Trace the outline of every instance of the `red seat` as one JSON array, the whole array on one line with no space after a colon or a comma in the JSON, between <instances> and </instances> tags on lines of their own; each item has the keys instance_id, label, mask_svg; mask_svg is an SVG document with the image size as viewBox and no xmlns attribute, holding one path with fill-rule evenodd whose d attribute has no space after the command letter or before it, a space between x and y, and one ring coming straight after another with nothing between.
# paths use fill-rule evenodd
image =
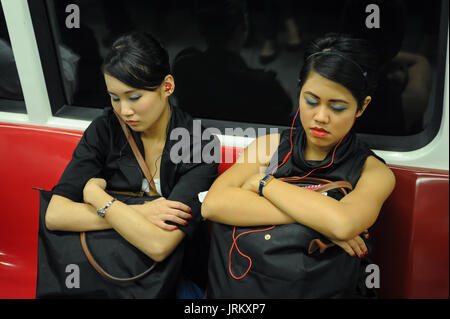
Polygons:
<instances>
[{"instance_id":1,"label":"red seat","mask_svg":"<svg viewBox=\"0 0 450 319\"><path fill-rule=\"evenodd\" d=\"M396 189L385 204L373 231L374 247L373 260L380 268L380 296L390 298L449 298L448 257L449 252L448 221L448 171L441 171L391 166L397 178ZM37 245L39 198L37 193L32 187L50 189L55 185L72 155L82 133L64 130L0 123L0 148L2 152L0 159L0 175L2 179L0 194L2 209L0 213L0 298L34 298L36 285ZM243 150L224 146L222 150L222 159L233 158L233 163ZM231 161L219 165L219 172L222 173L232 165Z\"/></svg>"}]
</instances>

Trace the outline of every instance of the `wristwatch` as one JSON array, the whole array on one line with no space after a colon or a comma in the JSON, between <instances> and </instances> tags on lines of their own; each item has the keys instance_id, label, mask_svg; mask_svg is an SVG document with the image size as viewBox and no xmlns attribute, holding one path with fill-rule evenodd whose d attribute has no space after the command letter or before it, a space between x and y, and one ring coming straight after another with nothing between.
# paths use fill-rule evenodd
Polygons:
<instances>
[{"instance_id":1,"label":"wristwatch","mask_svg":"<svg viewBox=\"0 0 450 319\"><path fill-rule=\"evenodd\" d=\"M263 196L263 195L262 191L264 186L268 184L274 177L273 175L269 174L265 176L264 176L260 181L258 192L259 196Z\"/></svg>"},{"instance_id":2,"label":"wristwatch","mask_svg":"<svg viewBox=\"0 0 450 319\"><path fill-rule=\"evenodd\" d=\"M105 205L104 207L97 209L97 212L100 217L104 218L107 211L107 210L112 203L117 199L113 198L110 202Z\"/></svg>"}]
</instances>

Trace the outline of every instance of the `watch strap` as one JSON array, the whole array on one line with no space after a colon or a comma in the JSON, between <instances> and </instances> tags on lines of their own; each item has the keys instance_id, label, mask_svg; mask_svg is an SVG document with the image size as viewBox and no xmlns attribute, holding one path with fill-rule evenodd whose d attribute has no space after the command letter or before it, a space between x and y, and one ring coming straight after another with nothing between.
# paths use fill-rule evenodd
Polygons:
<instances>
[{"instance_id":1,"label":"watch strap","mask_svg":"<svg viewBox=\"0 0 450 319\"><path fill-rule=\"evenodd\" d=\"M100 217L104 218L107 211L107 210L116 199L117 198L113 198L110 202L107 203L104 207L97 209L97 212Z\"/></svg>"},{"instance_id":2,"label":"watch strap","mask_svg":"<svg viewBox=\"0 0 450 319\"><path fill-rule=\"evenodd\" d=\"M264 186L268 184L273 178L274 180L274 176L270 174L269 174L265 176L261 179L259 186L258 192L259 196L263 196L263 195L262 191Z\"/></svg>"}]
</instances>

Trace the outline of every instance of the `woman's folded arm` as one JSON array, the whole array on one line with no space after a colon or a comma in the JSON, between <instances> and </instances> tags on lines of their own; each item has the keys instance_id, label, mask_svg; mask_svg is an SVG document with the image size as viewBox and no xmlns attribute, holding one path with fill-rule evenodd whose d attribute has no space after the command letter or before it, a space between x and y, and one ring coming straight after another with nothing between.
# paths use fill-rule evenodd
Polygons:
<instances>
[{"instance_id":1,"label":"woman's folded arm","mask_svg":"<svg viewBox=\"0 0 450 319\"><path fill-rule=\"evenodd\" d=\"M395 182L394 175L387 166L374 157L368 157L365 164L360 178L354 190L339 201L316 192L306 189L275 179L262 188L264 197L279 210L299 223L314 229L330 239L348 240L356 236L373 225L377 218L383 204L394 188ZM265 174L255 174L248 180L246 188L256 194L258 190L259 182ZM241 214L248 215L243 210Z\"/></svg>"},{"instance_id":2,"label":"woman's folded arm","mask_svg":"<svg viewBox=\"0 0 450 319\"><path fill-rule=\"evenodd\" d=\"M65 197L54 194L51 199L45 216L46 227L50 230L71 231L77 232L109 229L112 227L106 221L106 220L98 216L95 208L91 204L75 202Z\"/></svg>"},{"instance_id":3,"label":"woman's folded arm","mask_svg":"<svg viewBox=\"0 0 450 319\"><path fill-rule=\"evenodd\" d=\"M113 228L123 236L128 241L148 256L156 261L162 261L173 251L185 235L180 230L170 231L162 229L150 222L143 214L139 212L138 205L128 205L118 201L114 202L108 209L105 218L98 217L95 206L103 207L113 198L100 188L95 186L90 188L91 199L92 203L79 203L58 195L54 195L51 200L46 215L46 226L51 230L71 231L76 232L101 230Z\"/></svg>"},{"instance_id":4,"label":"woman's folded arm","mask_svg":"<svg viewBox=\"0 0 450 319\"><path fill-rule=\"evenodd\" d=\"M179 230L164 230L150 222L145 216L126 204L116 200L111 205L107 210L104 219L123 237L134 246L154 260L160 262L170 255L184 237L184 233ZM84 200L93 206L98 208L103 207L114 198L103 190L94 179L91 179L84 188Z\"/></svg>"},{"instance_id":5,"label":"woman's folded arm","mask_svg":"<svg viewBox=\"0 0 450 319\"><path fill-rule=\"evenodd\" d=\"M273 225L294 223L296 221L280 210L266 199L248 190L243 189L239 187L224 187L219 190L209 191L202 206L202 213L203 217L209 220L229 225L244 226Z\"/></svg>"},{"instance_id":6,"label":"woman's folded arm","mask_svg":"<svg viewBox=\"0 0 450 319\"><path fill-rule=\"evenodd\" d=\"M202 214L205 218L218 222L231 225L244 226L271 225L292 223L296 222L312 228L330 239L347 240L353 238L371 226L375 221L384 202L393 190L395 183L395 179L389 168L374 157L368 157L365 164L360 178L354 190L339 201L316 192L309 190L275 179L263 187L263 197L258 195L259 182L265 174L261 172L261 167L265 168L264 163L258 162L252 163L247 160L250 152L257 150L257 141L254 141L243 153L244 160L235 164L220 176L213 184L202 206ZM266 137L260 137L259 140L267 141Z\"/></svg>"},{"instance_id":7,"label":"woman's folded arm","mask_svg":"<svg viewBox=\"0 0 450 319\"><path fill-rule=\"evenodd\" d=\"M269 225L295 223L294 219L284 213L269 201L249 190L244 188L247 180L251 177L267 167L268 161L273 155L279 143L279 134L262 136L258 138L247 147L235 164L217 178L211 187L202 205L201 209L203 217L216 222L232 225L243 226Z\"/></svg>"}]
</instances>

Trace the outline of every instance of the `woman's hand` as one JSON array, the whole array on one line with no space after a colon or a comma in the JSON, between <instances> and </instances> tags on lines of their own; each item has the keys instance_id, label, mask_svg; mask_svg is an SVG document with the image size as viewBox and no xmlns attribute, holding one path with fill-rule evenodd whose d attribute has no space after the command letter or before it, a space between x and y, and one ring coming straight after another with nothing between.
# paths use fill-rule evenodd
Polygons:
<instances>
[{"instance_id":1,"label":"woman's hand","mask_svg":"<svg viewBox=\"0 0 450 319\"><path fill-rule=\"evenodd\" d=\"M170 221L180 225L186 225L189 223L185 220L192 218L192 215L188 214L192 211L190 207L180 202L168 200L162 197L152 201L139 205L132 206L143 215L151 222L155 225L165 230L169 230L170 231L178 229L178 227L174 225L167 224L166 221Z\"/></svg>"},{"instance_id":2,"label":"woman's hand","mask_svg":"<svg viewBox=\"0 0 450 319\"><path fill-rule=\"evenodd\" d=\"M352 256L356 256L356 255L362 258L363 256L368 254L368 250L363 239L359 236L357 236L352 239L347 241L332 240L330 239L332 242L339 246L350 255Z\"/></svg>"},{"instance_id":3,"label":"woman's hand","mask_svg":"<svg viewBox=\"0 0 450 319\"><path fill-rule=\"evenodd\" d=\"M92 191L96 188L100 188L101 190L105 190L107 185L107 181L101 178L91 178L86 184L83 190L83 198L85 203L90 203Z\"/></svg>"}]
</instances>

